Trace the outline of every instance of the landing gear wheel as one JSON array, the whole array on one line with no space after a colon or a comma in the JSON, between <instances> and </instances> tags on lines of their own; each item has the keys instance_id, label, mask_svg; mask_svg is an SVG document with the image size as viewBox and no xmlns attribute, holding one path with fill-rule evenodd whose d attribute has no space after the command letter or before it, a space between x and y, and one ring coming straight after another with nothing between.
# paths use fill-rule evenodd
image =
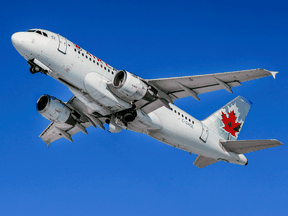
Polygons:
<instances>
[{"instance_id":1,"label":"landing gear wheel","mask_svg":"<svg viewBox=\"0 0 288 216\"><path fill-rule=\"evenodd\" d=\"M33 74L40 72L40 67L36 65L37 66L31 66L30 68L30 72Z\"/></svg>"},{"instance_id":2,"label":"landing gear wheel","mask_svg":"<svg viewBox=\"0 0 288 216\"><path fill-rule=\"evenodd\" d=\"M36 73L35 68L36 67L31 66L30 69L31 74L35 74Z\"/></svg>"},{"instance_id":3,"label":"landing gear wheel","mask_svg":"<svg viewBox=\"0 0 288 216\"><path fill-rule=\"evenodd\" d=\"M35 65L34 70L36 73L40 71L40 69L37 65L36 67Z\"/></svg>"}]
</instances>

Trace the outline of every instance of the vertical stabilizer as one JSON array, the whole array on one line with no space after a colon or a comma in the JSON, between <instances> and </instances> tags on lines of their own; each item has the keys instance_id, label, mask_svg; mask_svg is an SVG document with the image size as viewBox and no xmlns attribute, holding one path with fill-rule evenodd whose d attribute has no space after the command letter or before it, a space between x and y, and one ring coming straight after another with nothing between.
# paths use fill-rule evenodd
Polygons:
<instances>
[{"instance_id":1,"label":"vertical stabilizer","mask_svg":"<svg viewBox=\"0 0 288 216\"><path fill-rule=\"evenodd\" d=\"M249 111L251 104L248 100L240 96L239 96L233 100L217 111L201 122L209 128L209 130L213 131L221 136L223 139L228 140L236 140L243 126L246 117Z\"/></svg>"}]
</instances>

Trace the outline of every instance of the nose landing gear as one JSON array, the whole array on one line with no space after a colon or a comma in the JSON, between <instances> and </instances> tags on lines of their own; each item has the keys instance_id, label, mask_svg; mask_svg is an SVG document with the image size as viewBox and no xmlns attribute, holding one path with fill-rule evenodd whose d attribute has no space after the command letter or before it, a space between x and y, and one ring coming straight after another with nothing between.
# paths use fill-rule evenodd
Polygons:
<instances>
[{"instance_id":1,"label":"nose landing gear","mask_svg":"<svg viewBox=\"0 0 288 216\"><path fill-rule=\"evenodd\" d=\"M33 74L40 72L40 67L36 66L31 66L30 68L30 72Z\"/></svg>"},{"instance_id":2,"label":"nose landing gear","mask_svg":"<svg viewBox=\"0 0 288 216\"><path fill-rule=\"evenodd\" d=\"M30 60L26 63L30 66L30 70L31 74L34 74L40 72L45 74L46 76L49 70L50 71L51 71L48 67L38 60L36 59L32 59Z\"/></svg>"}]
</instances>

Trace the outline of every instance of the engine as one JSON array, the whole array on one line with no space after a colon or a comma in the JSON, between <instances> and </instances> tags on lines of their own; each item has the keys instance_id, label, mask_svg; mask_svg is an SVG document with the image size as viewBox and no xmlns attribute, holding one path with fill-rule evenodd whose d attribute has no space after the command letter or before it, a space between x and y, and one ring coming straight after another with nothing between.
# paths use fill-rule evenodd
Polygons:
<instances>
[{"instance_id":1,"label":"engine","mask_svg":"<svg viewBox=\"0 0 288 216\"><path fill-rule=\"evenodd\" d=\"M144 99L148 101L152 101L156 98L153 95L157 93L157 91L149 86L141 80L136 76L124 70L120 70L115 76L113 81L113 85L116 90L120 93L132 99L133 100L139 100L143 98Z\"/></svg>"},{"instance_id":2,"label":"engine","mask_svg":"<svg viewBox=\"0 0 288 216\"><path fill-rule=\"evenodd\" d=\"M36 107L39 113L44 117L49 120L57 122L66 123L71 125L75 125L75 123L76 123L74 119L71 115L71 111L63 102L56 98L48 95L43 95L38 99Z\"/></svg>"}]
</instances>

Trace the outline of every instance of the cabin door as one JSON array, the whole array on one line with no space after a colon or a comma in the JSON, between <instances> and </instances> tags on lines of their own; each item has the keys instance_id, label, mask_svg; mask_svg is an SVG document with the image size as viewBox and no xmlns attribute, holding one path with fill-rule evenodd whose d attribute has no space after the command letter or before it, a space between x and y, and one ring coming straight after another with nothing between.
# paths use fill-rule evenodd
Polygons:
<instances>
[{"instance_id":1,"label":"cabin door","mask_svg":"<svg viewBox=\"0 0 288 216\"><path fill-rule=\"evenodd\" d=\"M208 127L206 127L206 126L202 124L202 133L200 137L200 139L204 142L206 142L208 137L209 131L208 132Z\"/></svg>"},{"instance_id":2,"label":"cabin door","mask_svg":"<svg viewBox=\"0 0 288 216\"><path fill-rule=\"evenodd\" d=\"M59 41L58 50L59 51L63 53L64 54L66 54L67 46L67 39L63 37L58 34Z\"/></svg>"}]
</instances>

